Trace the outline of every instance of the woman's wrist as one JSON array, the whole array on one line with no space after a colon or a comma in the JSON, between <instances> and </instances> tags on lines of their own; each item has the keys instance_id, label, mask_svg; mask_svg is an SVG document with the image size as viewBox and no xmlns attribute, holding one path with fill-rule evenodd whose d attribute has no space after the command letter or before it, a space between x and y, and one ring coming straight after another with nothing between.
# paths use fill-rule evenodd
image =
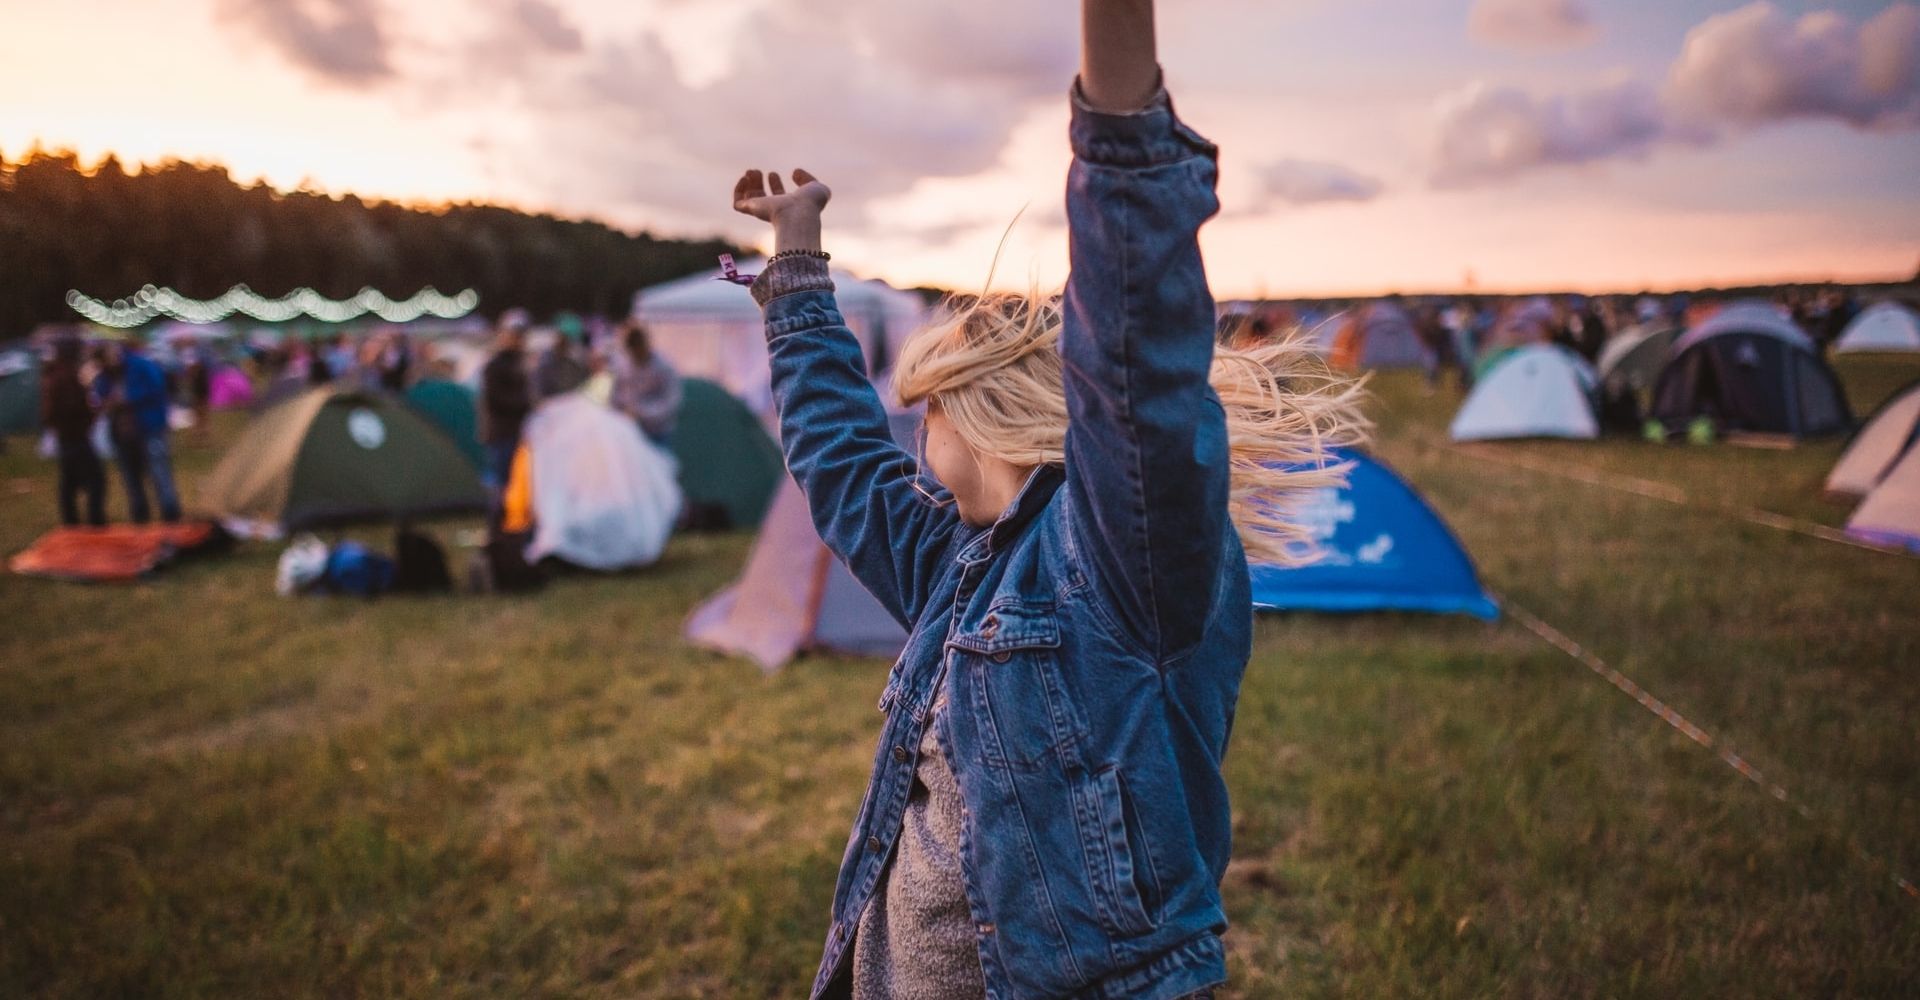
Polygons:
<instances>
[{"instance_id":1,"label":"woman's wrist","mask_svg":"<svg viewBox=\"0 0 1920 1000\"><path fill-rule=\"evenodd\" d=\"M822 249L821 213L811 206L781 213L772 220L775 238L775 252L790 251L816 251Z\"/></svg>"}]
</instances>

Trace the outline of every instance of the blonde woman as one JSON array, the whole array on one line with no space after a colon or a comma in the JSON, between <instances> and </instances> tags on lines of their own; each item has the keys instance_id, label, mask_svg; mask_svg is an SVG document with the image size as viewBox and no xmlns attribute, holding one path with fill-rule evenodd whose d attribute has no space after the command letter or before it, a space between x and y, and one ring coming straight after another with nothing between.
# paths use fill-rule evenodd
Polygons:
<instances>
[{"instance_id":1,"label":"blonde woman","mask_svg":"<svg viewBox=\"0 0 1920 1000\"><path fill-rule=\"evenodd\" d=\"M894 385L902 403L926 403L922 457L896 448L854 339L837 311L820 235L829 189L801 170L786 184L751 170L735 186L735 208L772 223L777 253L751 290L764 307L783 446L823 538L912 635L878 702L886 716L870 784L845 854L814 997L1203 997L1226 978L1220 881L1229 857L1230 809L1220 770L1253 631L1246 552L1276 560L1300 555L1305 535L1286 515L1301 493L1339 480L1326 449L1355 436L1354 393L1289 344L1215 351L1215 315L1195 236L1215 210L1215 148L1178 121L1159 82L1151 0L1083 0L1083 68L1074 90L1068 206L1072 271L1062 298L987 296L914 337L897 362Z\"/></svg>"}]
</instances>

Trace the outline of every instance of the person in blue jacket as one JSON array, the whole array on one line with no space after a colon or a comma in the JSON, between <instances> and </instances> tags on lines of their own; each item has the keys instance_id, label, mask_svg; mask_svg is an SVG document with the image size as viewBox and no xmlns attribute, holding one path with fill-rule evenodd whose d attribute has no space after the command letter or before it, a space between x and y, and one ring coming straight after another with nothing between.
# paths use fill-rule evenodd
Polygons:
<instances>
[{"instance_id":1,"label":"person in blue jacket","mask_svg":"<svg viewBox=\"0 0 1920 1000\"><path fill-rule=\"evenodd\" d=\"M897 447L857 343L837 308L820 229L830 190L809 174L746 173L734 188L735 209L772 223L776 252L751 291L763 306L782 445L823 539L911 635L878 700L885 715L871 779L843 858L813 997L1204 997L1226 978L1220 882L1230 854L1230 809L1221 767L1253 632L1247 554L1288 562L1307 556L1309 532L1291 516L1307 495L1342 480L1330 448L1358 439L1357 388L1327 371L1299 341L1215 349L1215 312L1196 236L1216 210L1216 148L1176 118L1157 65L1151 0L1083 0L1084 58L1072 95L1072 166L1067 191L1072 273L1061 297L991 295L952 304L902 350L892 382L901 403L926 405L919 456Z\"/></svg>"},{"instance_id":2,"label":"person in blue jacket","mask_svg":"<svg viewBox=\"0 0 1920 1000\"><path fill-rule=\"evenodd\" d=\"M169 422L170 394L165 370L141 351L142 340L135 334L106 348L102 372L96 378L94 389L108 419L116 459L128 496L130 521L144 524L152 519L145 486L150 479L162 521L172 523L180 520L181 510L172 470Z\"/></svg>"}]
</instances>

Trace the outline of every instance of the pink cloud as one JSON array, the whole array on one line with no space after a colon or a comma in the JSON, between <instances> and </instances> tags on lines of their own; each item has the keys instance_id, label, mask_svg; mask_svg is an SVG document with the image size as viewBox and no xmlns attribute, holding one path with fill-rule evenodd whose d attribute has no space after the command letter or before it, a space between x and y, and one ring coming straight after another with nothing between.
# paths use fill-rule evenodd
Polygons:
<instances>
[{"instance_id":1,"label":"pink cloud","mask_svg":"<svg viewBox=\"0 0 1920 1000\"><path fill-rule=\"evenodd\" d=\"M1586 43L1597 36L1598 29L1583 0L1477 0L1469 15L1469 32L1472 37L1487 44L1524 48L1566 48Z\"/></svg>"},{"instance_id":2,"label":"pink cloud","mask_svg":"<svg viewBox=\"0 0 1920 1000\"><path fill-rule=\"evenodd\" d=\"M1834 118L1864 128L1912 127L1920 123L1920 6L1898 2L1861 24L1833 11L1814 12L1794 20L1770 2L1760 2L1709 19L1691 32L1667 83L1666 99L1675 114L1704 124L1749 127L1799 118Z\"/></svg>"},{"instance_id":3,"label":"pink cloud","mask_svg":"<svg viewBox=\"0 0 1920 1000\"><path fill-rule=\"evenodd\" d=\"M390 55L390 38L378 0L220 0L219 15L225 21L257 36L304 70L335 83L362 87L394 76Z\"/></svg>"},{"instance_id":4,"label":"pink cloud","mask_svg":"<svg viewBox=\"0 0 1920 1000\"><path fill-rule=\"evenodd\" d=\"M1630 81L1581 94L1536 98L1517 88L1476 85L1442 99L1434 151L1433 178L1438 187L1461 187L1509 177L1545 167L1579 165L1620 157L1644 155L1669 132L1657 95L1645 85Z\"/></svg>"},{"instance_id":5,"label":"pink cloud","mask_svg":"<svg viewBox=\"0 0 1920 1000\"><path fill-rule=\"evenodd\" d=\"M1707 19L1691 31L1662 88L1634 80L1571 94L1537 97L1517 88L1477 84L1438 102L1431 177L1438 187L1470 186L1548 168L1644 157L1661 145L1703 145L1769 125L1796 120L1832 120L1867 129L1889 130L1920 127L1920 5L1896 2L1862 23L1828 10L1793 19L1766 1Z\"/></svg>"},{"instance_id":6,"label":"pink cloud","mask_svg":"<svg viewBox=\"0 0 1920 1000\"><path fill-rule=\"evenodd\" d=\"M1288 159L1273 163L1261 171L1263 194L1272 202L1295 206L1329 203L1371 201L1383 193L1384 185L1378 180L1337 164Z\"/></svg>"}]
</instances>

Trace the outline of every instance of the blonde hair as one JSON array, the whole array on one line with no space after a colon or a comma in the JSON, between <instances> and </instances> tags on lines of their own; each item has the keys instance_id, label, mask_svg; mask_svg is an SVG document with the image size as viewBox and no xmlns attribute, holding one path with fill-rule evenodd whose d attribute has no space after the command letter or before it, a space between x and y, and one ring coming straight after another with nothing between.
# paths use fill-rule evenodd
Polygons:
<instances>
[{"instance_id":1,"label":"blonde hair","mask_svg":"<svg viewBox=\"0 0 1920 1000\"><path fill-rule=\"evenodd\" d=\"M1335 460L1331 448L1362 442L1367 425L1359 410L1363 382L1333 373L1305 340L1288 334L1243 347L1216 346L1209 379L1225 410L1230 464L1229 515L1252 562L1297 566L1319 555L1312 529L1299 517L1302 505L1318 490L1344 485L1348 466ZM1068 415L1064 387L1064 361L1058 349L1062 318L1057 302L1034 293L950 299L934 322L908 341L896 363L892 386L900 405L935 402L959 434L976 452L1022 467L1063 464Z\"/></svg>"}]
</instances>

